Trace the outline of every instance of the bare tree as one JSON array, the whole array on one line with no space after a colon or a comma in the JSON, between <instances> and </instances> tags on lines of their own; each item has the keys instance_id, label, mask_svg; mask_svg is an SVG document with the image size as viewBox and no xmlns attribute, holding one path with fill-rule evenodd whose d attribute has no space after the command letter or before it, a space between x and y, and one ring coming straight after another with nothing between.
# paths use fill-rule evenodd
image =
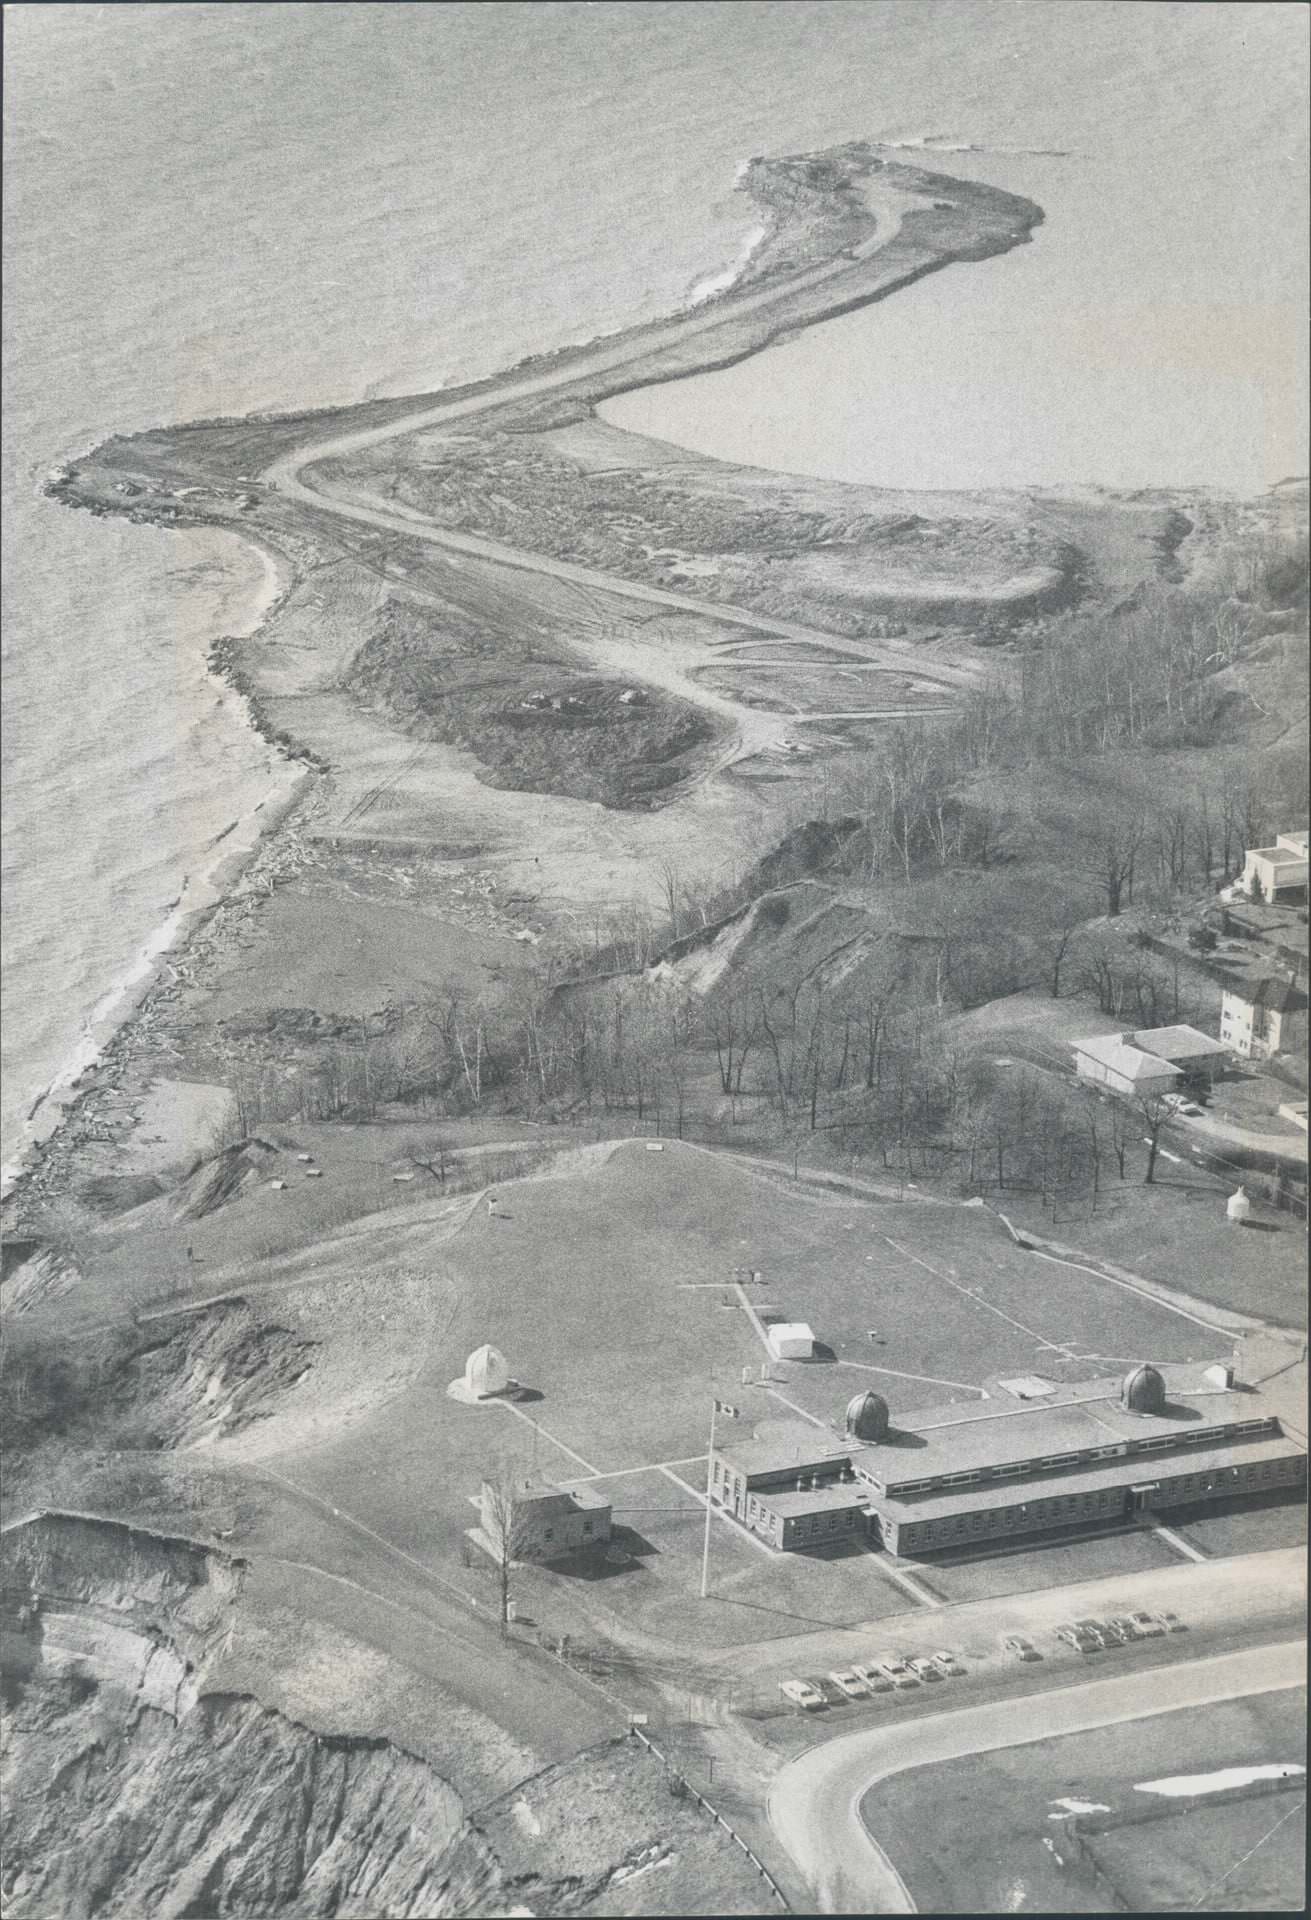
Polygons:
<instances>
[{"instance_id":1,"label":"bare tree","mask_svg":"<svg viewBox=\"0 0 1311 1920\"><path fill-rule=\"evenodd\" d=\"M497 1580L500 1624L503 1632L509 1624L514 1572L529 1541L530 1531L522 1498L524 1476L521 1469L501 1463L483 1483L481 1493L482 1533L490 1549Z\"/></svg>"},{"instance_id":2,"label":"bare tree","mask_svg":"<svg viewBox=\"0 0 1311 1920\"><path fill-rule=\"evenodd\" d=\"M1138 1096L1134 1107L1147 1129L1146 1143L1148 1148L1148 1155L1144 1178L1144 1184L1153 1184L1161 1131L1171 1111L1164 1095L1147 1093Z\"/></svg>"}]
</instances>

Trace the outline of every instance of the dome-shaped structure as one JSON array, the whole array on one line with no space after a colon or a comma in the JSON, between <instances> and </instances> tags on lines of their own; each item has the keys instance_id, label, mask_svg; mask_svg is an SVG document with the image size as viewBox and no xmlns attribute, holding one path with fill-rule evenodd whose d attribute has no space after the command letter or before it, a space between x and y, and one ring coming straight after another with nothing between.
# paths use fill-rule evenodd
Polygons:
<instances>
[{"instance_id":1,"label":"dome-shaped structure","mask_svg":"<svg viewBox=\"0 0 1311 1920\"><path fill-rule=\"evenodd\" d=\"M469 1355L464 1374L464 1386L471 1395L480 1398L488 1397L505 1391L509 1384L510 1377L507 1363L502 1354L490 1345L483 1345Z\"/></svg>"},{"instance_id":2,"label":"dome-shaped structure","mask_svg":"<svg viewBox=\"0 0 1311 1920\"><path fill-rule=\"evenodd\" d=\"M845 1417L846 1430L849 1435L864 1442L877 1442L886 1438L889 1430L889 1411L886 1399L872 1391L866 1391L856 1395L848 1404Z\"/></svg>"},{"instance_id":3,"label":"dome-shaped structure","mask_svg":"<svg viewBox=\"0 0 1311 1920\"><path fill-rule=\"evenodd\" d=\"M1126 1374L1122 1387L1122 1405L1128 1410L1142 1413L1159 1414L1164 1411L1166 1402L1164 1381L1160 1372L1150 1365L1140 1365Z\"/></svg>"}]
</instances>

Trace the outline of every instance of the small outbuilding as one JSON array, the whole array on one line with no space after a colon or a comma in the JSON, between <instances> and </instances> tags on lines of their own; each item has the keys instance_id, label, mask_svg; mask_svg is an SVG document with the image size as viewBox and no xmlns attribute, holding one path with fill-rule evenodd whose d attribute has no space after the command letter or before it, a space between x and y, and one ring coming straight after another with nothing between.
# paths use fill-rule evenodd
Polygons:
<instances>
[{"instance_id":1,"label":"small outbuilding","mask_svg":"<svg viewBox=\"0 0 1311 1920\"><path fill-rule=\"evenodd\" d=\"M1242 1225L1249 1219L1251 1211L1251 1201L1244 1187L1240 1186L1230 1197L1226 1204L1226 1213L1229 1223Z\"/></svg>"},{"instance_id":2,"label":"small outbuilding","mask_svg":"<svg viewBox=\"0 0 1311 1920\"><path fill-rule=\"evenodd\" d=\"M767 1330L767 1342L773 1359L805 1359L813 1357L815 1345L815 1335L807 1323L784 1323L771 1325Z\"/></svg>"}]
</instances>

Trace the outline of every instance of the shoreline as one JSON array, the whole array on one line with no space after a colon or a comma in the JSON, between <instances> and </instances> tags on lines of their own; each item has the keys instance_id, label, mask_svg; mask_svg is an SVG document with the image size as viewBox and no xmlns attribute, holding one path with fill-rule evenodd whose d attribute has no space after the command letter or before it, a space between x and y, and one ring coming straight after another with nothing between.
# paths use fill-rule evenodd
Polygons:
<instances>
[{"instance_id":1,"label":"shoreline","mask_svg":"<svg viewBox=\"0 0 1311 1920\"><path fill-rule=\"evenodd\" d=\"M300 472L348 440L354 448L417 431L426 417L498 416L497 425L522 424L525 407L538 425L542 398L551 421L598 419L601 399L734 363L831 317L873 303L947 264L996 256L1026 242L1044 215L1036 204L992 187L886 161L871 143L852 143L827 153L748 161L738 179L763 215L728 284L706 293L704 280L693 284L684 306L657 319L521 360L514 366L451 389L286 414L210 420L111 438L79 460L66 460L53 470L44 491L67 506L179 530L207 528L238 534L258 549L280 585L261 600L245 634L219 634L209 643L209 670L244 701L247 720L287 761L323 770L321 757L271 720L262 694L234 657L239 641L260 635L305 577L328 515L343 512L339 504L299 483ZM292 775L290 789L253 832L205 872L201 902L182 901L143 949L127 978L108 989L112 1026L85 1049L85 1065L59 1075L37 1106L61 1092L50 1126L28 1143L1 1195L8 1211L25 1207L30 1187L60 1149L62 1133L100 1082L81 1087L94 1061L109 1075L131 1061L135 1034L165 973L235 890L249 862L275 835L314 777L303 770ZM871 179L886 189L881 210L872 204ZM252 828L261 801L242 824Z\"/></svg>"},{"instance_id":2,"label":"shoreline","mask_svg":"<svg viewBox=\"0 0 1311 1920\"><path fill-rule=\"evenodd\" d=\"M188 875L164 919L152 928L122 972L110 982L84 1017L79 1041L46 1085L26 1106L20 1132L0 1169L0 1207L16 1201L65 1126L76 1118L83 1103L100 1090L98 1074L156 989L219 907L234 894L250 862L306 793L310 775L281 749L283 780L275 778L255 804L221 830L205 851L214 855L197 875ZM247 536L247 543L260 555L265 571L242 628L211 640L206 650L209 673L221 684L223 701L239 704L241 725L262 738L270 737L253 697L212 666L213 651L224 642L257 635L295 586L295 572L270 543Z\"/></svg>"}]
</instances>

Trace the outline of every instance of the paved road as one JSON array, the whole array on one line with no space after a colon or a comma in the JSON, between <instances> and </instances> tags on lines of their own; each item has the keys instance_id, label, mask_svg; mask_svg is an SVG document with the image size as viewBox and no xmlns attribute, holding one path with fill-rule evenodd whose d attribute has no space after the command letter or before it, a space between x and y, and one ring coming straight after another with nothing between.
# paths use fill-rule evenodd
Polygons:
<instances>
[{"instance_id":1,"label":"paved road","mask_svg":"<svg viewBox=\"0 0 1311 1920\"><path fill-rule=\"evenodd\" d=\"M770 1825L813 1890L821 1913L914 1913L912 1897L887 1854L863 1823L860 1806L869 1789L896 1772L1176 1710L1306 1684L1306 1643L1296 1640L1130 1673L843 1736L817 1746L780 1770L767 1796Z\"/></svg>"}]
</instances>

